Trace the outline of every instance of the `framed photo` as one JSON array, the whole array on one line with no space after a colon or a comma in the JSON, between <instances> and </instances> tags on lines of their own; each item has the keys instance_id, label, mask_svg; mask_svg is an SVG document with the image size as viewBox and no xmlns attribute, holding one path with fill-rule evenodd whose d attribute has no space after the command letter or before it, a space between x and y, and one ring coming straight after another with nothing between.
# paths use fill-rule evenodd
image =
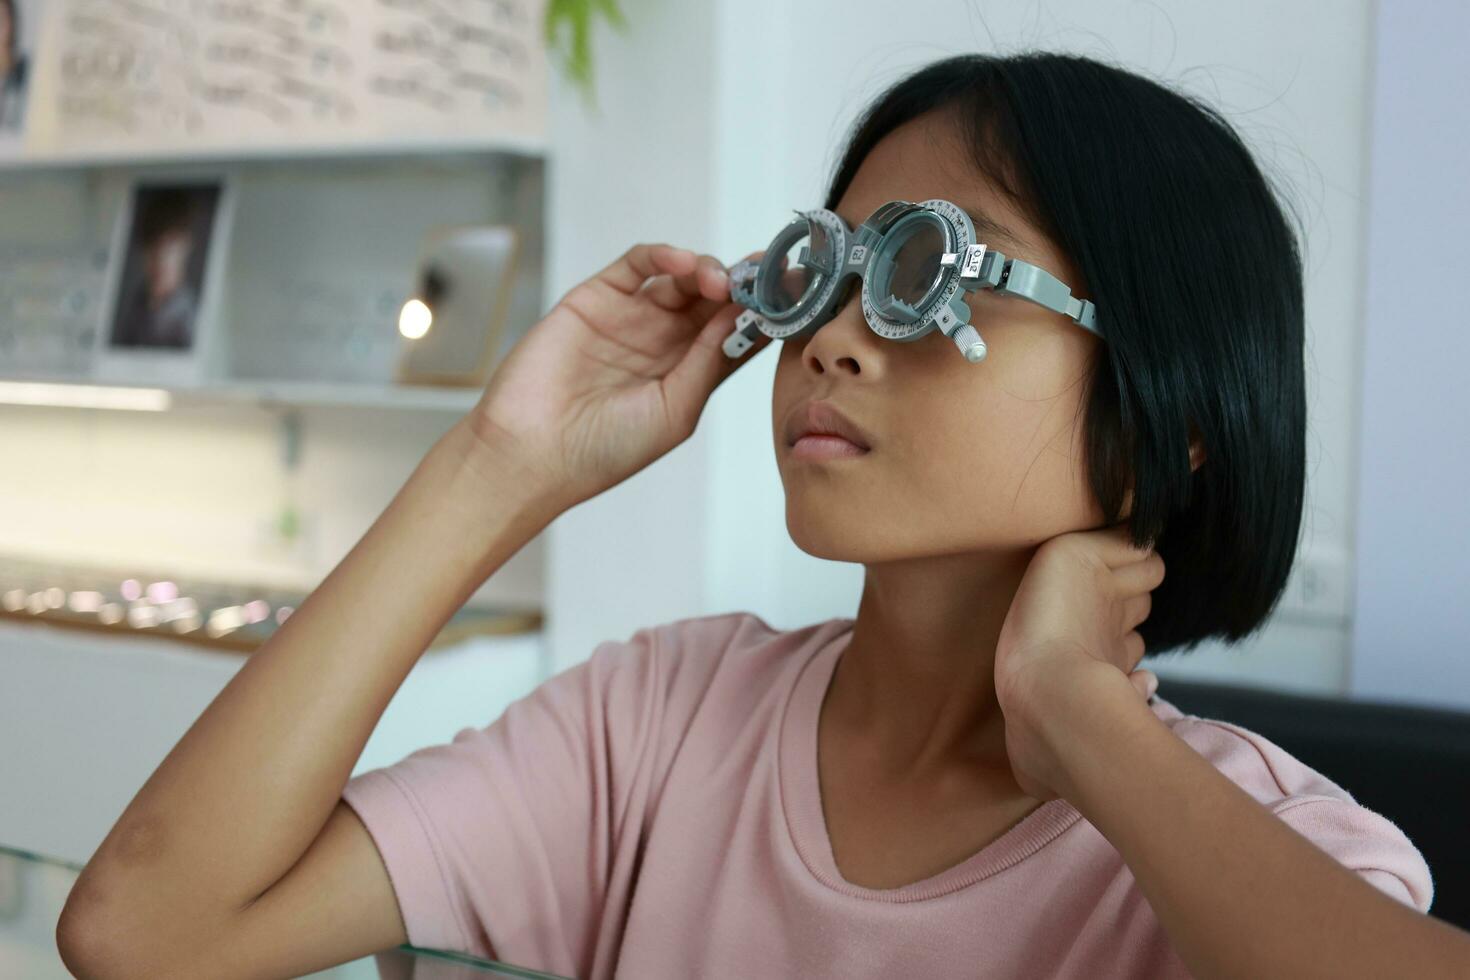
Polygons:
<instances>
[{"instance_id":1,"label":"framed photo","mask_svg":"<svg viewBox=\"0 0 1470 980\"><path fill-rule=\"evenodd\" d=\"M452 226L429 229L424 238L419 259L419 293L410 300L400 321L401 349L396 378L400 383L479 387L488 381L503 337L518 245L516 230L509 226Z\"/></svg>"},{"instance_id":2,"label":"framed photo","mask_svg":"<svg viewBox=\"0 0 1470 980\"><path fill-rule=\"evenodd\" d=\"M230 180L221 174L216 176L140 180L134 183L119 214L113 242L94 376L101 380L186 385L211 378L219 352L219 297L235 194Z\"/></svg>"},{"instance_id":3,"label":"framed photo","mask_svg":"<svg viewBox=\"0 0 1470 980\"><path fill-rule=\"evenodd\" d=\"M34 61L35 40L38 36L42 0L0 0L0 155L12 155L19 152L24 137Z\"/></svg>"}]
</instances>

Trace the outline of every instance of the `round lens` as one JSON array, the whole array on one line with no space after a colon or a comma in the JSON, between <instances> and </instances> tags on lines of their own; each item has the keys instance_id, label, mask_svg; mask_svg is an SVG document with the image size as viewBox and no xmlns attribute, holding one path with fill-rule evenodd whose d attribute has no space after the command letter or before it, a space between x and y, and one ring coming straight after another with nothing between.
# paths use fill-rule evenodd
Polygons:
<instances>
[{"instance_id":1,"label":"round lens","mask_svg":"<svg viewBox=\"0 0 1470 980\"><path fill-rule=\"evenodd\" d=\"M925 211L903 218L885 237L880 254L875 258L870 285L870 294L878 311L888 320L910 324L921 318L928 302L941 285L944 271L941 260L947 249L946 236L942 226Z\"/></svg>"},{"instance_id":2,"label":"round lens","mask_svg":"<svg viewBox=\"0 0 1470 980\"><path fill-rule=\"evenodd\" d=\"M804 219L792 223L772 244L761 264L756 283L757 299L766 315L776 318L795 313L808 294L814 292L821 275L831 269L829 236L820 224L811 223Z\"/></svg>"}]
</instances>

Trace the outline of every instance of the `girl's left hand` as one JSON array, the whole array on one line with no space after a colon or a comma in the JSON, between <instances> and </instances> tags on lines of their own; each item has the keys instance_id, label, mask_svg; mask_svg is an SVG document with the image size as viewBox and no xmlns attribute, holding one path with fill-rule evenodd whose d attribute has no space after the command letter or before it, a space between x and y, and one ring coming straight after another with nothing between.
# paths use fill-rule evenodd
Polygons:
<instances>
[{"instance_id":1,"label":"girl's left hand","mask_svg":"<svg viewBox=\"0 0 1470 980\"><path fill-rule=\"evenodd\" d=\"M1049 695L1070 685L1093 684L1101 697L1130 683L1143 705L1152 694L1158 679L1150 670L1134 670L1144 653L1144 643L1136 628L1151 610L1151 592L1164 577L1164 562L1152 549L1133 546L1123 524L1104 528L1064 533L1041 544L1031 559L1000 632L995 659L995 691L1004 716L1007 751L1017 783L1029 796L1046 801L1062 795L1063 770L1053 743L1057 719L1047 717Z\"/></svg>"}]
</instances>

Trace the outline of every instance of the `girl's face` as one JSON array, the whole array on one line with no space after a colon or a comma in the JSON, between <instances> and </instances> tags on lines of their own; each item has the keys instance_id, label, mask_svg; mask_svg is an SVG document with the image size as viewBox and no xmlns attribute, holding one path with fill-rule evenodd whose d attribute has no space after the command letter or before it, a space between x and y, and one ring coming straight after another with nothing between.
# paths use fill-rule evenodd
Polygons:
<instances>
[{"instance_id":1,"label":"girl's face","mask_svg":"<svg viewBox=\"0 0 1470 980\"><path fill-rule=\"evenodd\" d=\"M1102 341L1060 314L1015 297L1000 297L985 289L968 295L972 320L989 347L986 359L971 364L937 328L915 342L892 342L873 333L863 317L859 288L854 286L835 316L809 337L781 342L773 392L773 425L778 466L785 490L788 531L799 548L820 558L867 563L943 554L1027 550L1062 532L1100 526L1105 519L1087 480L1083 434L1084 384ZM891 132L866 157L835 210L854 228L886 201L942 198L1013 230L1020 242L977 235L1006 254L1038 265L1070 286L1073 296L1088 297L1080 277L968 162L968 155L941 114L930 113ZM828 400L867 434L870 451L859 456L818 461L795 459L784 435L788 415L810 400Z\"/></svg>"},{"instance_id":2,"label":"girl's face","mask_svg":"<svg viewBox=\"0 0 1470 980\"><path fill-rule=\"evenodd\" d=\"M183 283L192 246L192 235L187 229L176 229L165 233L146 252L146 274L151 294L157 298L165 297L180 287Z\"/></svg>"}]
</instances>

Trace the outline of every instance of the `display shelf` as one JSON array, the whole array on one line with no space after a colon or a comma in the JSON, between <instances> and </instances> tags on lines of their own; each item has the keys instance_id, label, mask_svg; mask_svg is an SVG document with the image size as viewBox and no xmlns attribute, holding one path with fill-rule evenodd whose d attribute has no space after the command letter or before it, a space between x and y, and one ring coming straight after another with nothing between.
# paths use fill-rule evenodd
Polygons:
<instances>
[{"instance_id":1,"label":"display shelf","mask_svg":"<svg viewBox=\"0 0 1470 980\"><path fill-rule=\"evenodd\" d=\"M500 134L456 139L400 137L390 141L353 143L349 142L300 145L261 144L152 152L131 149L66 153L21 153L0 155L0 172L87 170L92 168L221 165L233 163L338 161L342 162L392 160L423 158L430 160L508 156L529 159L546 159L548 148L545 139Z\"/></svg>"},{"instance_id":2,"label":"display shelf","mask_svg":"<svg viewBox=\"0 0 1470 980\"><path fill-rule=\"evenodd\" d=\"M137 567L111 567L0 554L0 622L42 623L65 629L107 633L116 636L150 636L240 653L250 653L262 646L310 595L315 586L284 583L247 582L150 571ZM535 604L501 602L461 606L427 645L436 649L478 636L498 636L536 632L543 628L543 612Z\"/></svg>"},{"instance_id":3,"label":"display shelf","mask_svg":"<svg viewBox=\"0 0 1470 980\"><path fill-rule=\"evenodd\" d=\"M478 400L482 389L412 385L379 385L360 383L262 380L227 380L212 384L171 385L100 384L84 379L50 376L0 377L0 404L60 407L166 410L180 405L217 403L370 408L434 412L462 413L471 410Z\"/></svg>"},{"instance_id":4,"label":"display shelf","mask_svg":"<svg viewBox=\"0 0 1470 980\"><path fill-rule=\"evenodd\" d=\"M460 413L469 411L477 402L483 389L410 385L381 385L341 382L250 380L234 380L215 385L179 387L170 391L180 401L230 401L265 404L337 407L360 407Z\"/></svg>"}]
</instances>

